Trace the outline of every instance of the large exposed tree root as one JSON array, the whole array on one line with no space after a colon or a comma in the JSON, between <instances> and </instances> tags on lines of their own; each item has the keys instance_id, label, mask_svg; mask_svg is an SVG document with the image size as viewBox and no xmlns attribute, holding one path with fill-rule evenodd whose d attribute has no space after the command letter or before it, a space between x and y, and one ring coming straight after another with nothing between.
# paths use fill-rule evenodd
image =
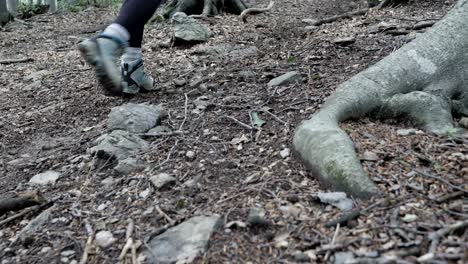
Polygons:
<instances>
[{"instance_id":1,"label":"large exposed tree root","mask_svg":"<svg viewBox=\"0 0 468 264\"><path fill-rule=\"evenodd\" d=\"M460 0L444 19L427 32L376 64L342 84L317 113L308 120L302 122L295 132L293 143L296 150L315 175L331 188L341 190L357 197L368 197L379 193L378 189L365 173L355 152L353 143L345 132L340 129L339 123L348 119L372 115L382 118L408 117L417 125L429 132L440 134L454 133L452 114L468 114L468 104L468 26L468 0Z\"/></svg>"},{"instance_id":2,"label":"large exposed tree root","mask_svg":"<svg viewBox=\"0 0 468 264\"><path fill-rule=\"evenodd\" d=\"M183 12L188 15L200 15L204 17L210 16L214 16L219 15L223 13L229 13L239 15L244 22L246 22L247 16L254 14L258 14L266 12L272 9L274 3L271 1L267 8L249 8L246 3L242 0L170 0L162 9L160 15L166 19L170 18L171 16L177 12Z\"/></svg>"}]
</instances>

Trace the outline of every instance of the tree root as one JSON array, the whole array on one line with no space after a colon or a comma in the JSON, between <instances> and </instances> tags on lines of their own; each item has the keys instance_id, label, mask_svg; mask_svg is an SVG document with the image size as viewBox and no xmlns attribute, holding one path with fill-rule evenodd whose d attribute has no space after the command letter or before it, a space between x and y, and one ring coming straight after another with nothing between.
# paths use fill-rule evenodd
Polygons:
<instances>
[{"instance_id":1,"label":"tree root","mask_svg":"<svg viewBox=\"0 0 468 264\"><path fill-rule=\"evenodd\" d=\"M344 191L354 196L363 198L381 193L365 173L355 152L353 143L344 131L340 130L339 123L348 119L369 116L376 116L382 118L408 117L417 125L427 131L438 134L450 134L463 131L454 128L451 114L466 113L468 108L467 70L468 58L465 53L468 48L468 17L464 14L468 13L468 0L460 0L446 17L425 33L376 64L340 85L336 91L310 119L302 122L296 130L293 141L294 148L316 176L324 183L333 189Z\"/></svg>"},{"instance_id":2,"label":"tree root","mask_svg":"<svg viewBox=\"0 0 468 264\"><path fill-rule=\"evenodd\" d=\"M350 18L355 16L364 15L371 9L369 8L364 8L366 9L362 9L354 11L353 11L338 15L329 17L323 19L317 20L310 24L313 26L319 26L323 24L331 23L341 19Z\"/></svg>"},{"instance_id":3,"label":"tree root","mask_svg":"<svg viewBox=\"0 0 468 264\"><path fill-rule=\"evenodd\" d=\"M182 12L188 15L203 16L203 17L214 16L219 15L225 12L234 14L239 15L243 11L248 8L243 0L170 0L161 10L157 15L161 16L166 19L168 19L177 12ZM157 19L151 19L156 21Z\"/></svg>"},{"instance_id":4,"label":"tree root","mask_svg":"<svg viewBox=\"0 0 468 264\"><path fill-rule=\"evenodd\" d=\"M250 8L246 9L241 13L240 17L245 24L247 22L247 18L249 15L256 14L260 14L268 11L272 9L274 5L274 3L272 0L266 8Z\"/></svg>"}]
</instances>

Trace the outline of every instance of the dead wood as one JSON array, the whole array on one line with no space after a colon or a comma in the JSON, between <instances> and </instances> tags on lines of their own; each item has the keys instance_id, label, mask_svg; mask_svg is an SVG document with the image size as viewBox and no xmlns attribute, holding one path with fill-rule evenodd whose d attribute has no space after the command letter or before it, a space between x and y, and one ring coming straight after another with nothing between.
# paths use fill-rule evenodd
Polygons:
<instances>
[{"instance_id":1,"label":"dead wood","mask_svg":"<svg viewBox=\"0 0 468 264\"><path fill-rule=\"evenodd\" d=\"M247 22L247 18L249 15L260 14L268 11L272 9L274 5L274 3L272 0L266 8L250 8L246 9L241 13L240 17L245 24Z\"/></svg>"},{"instance_id":2,"label":"dead wood","mask_svg":"<svg viewBox=\"0 0 468 264\"><path fill-rule=\"evenodd\" d=\"M0 64L6 65L10 64L21 63L34 61L32 60L34 59L26 57L28 58L11 59L8 59L0 60Z\"/></svg>"},{"instance_id":3,"label":"dead wood","mask_svg":"<svg viewBox=\"0 0 468 264\"><path fill-rule=\"evenodd\" d=\"M314 21L311 25L315 26L319 26L323 24L331 23L341 19L350 18L355 16L364 15L370 10L369 8L365 8L359 10L353 11L338 15L329 17L322 19Z\"/></svg>"},{"instance_id":4,"label":"dead wood","mask_svg":"<svg viewBox=\"0 0 468 264\"><path fill-rule=\"evenodd\" d=\"M36 192L28 192L24 193L21 193L13 197L9 197L1 198L0 201L0 216L8 212L13 211L18 211L25 208L33 206L42 204L45 200L40 193Z\"/></svg>"}]
</instances>

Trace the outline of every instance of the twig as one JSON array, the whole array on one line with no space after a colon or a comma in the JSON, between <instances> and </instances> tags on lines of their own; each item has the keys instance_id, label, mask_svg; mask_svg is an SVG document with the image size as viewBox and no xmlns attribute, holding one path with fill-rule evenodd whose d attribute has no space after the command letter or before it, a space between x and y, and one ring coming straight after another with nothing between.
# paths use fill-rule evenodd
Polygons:
<instances>
[{"instance_id":1,"label":"twig","mask_svg":"<svg viewBox=\"0 0 468 264\"><path fill-rule=\"evenodd\" d=\"M288 125L288 123L284 121L274 114L267 110L263 109L260 109L258 110L268 114L278 121L279 122L286 126Z\"/></svg>"},{"instance_id":2,"label":"twig","mask_svg":"<svg viewBox=\"0 0 468 264\"><path fill-rule=\"evenodd\" d=\"M6 65L10 64L21 63L33 61L33 59L31 58L22 58L18 59L8 59L0 60L0 64Z\"/></svg>"},{"instance_id":3,"label":"twig","mask_svg":"<svg viewBox=\"0 0 468 264\"><path fill-rule=\"evenodd\" d=\"M134 222L131 218L127 227L126 234L126 243L123 248L118 258L120 263L124 260L127 254L128 250L131 250L132 256L132 262L133 264L137 264L136 257L136 251L135 244L133 240L134 224Z\"/></svg>"},{"instance_id":4,"label":"twig","mask_svg":"<svg viewBox=\"0 0 468 264\"><path fill-rule=\"evenodd\" d=\"M260 14L268 11L272 9L274 5L274 3L272 0L266 8L249 8L244 10L240 15L240 17L245 24L247 21L247 17L252 14Z\"/></svg>"},{"instance_id":5,"label":"twig","mask_svg":"<svg viewBox=\"0 0 468 264\"><path fill-rule=\"evenodd\" d=\"M0 226L4 226L3 225L8 223L27 214L27 213L32 212L39 210L41 206L36 206L25 209L21 212L10 217L1 221L0 222Z\"/></svg>"},{"instance_id":6,"label":"twig","mask_svg":"<svg viewBox=\"0 0 468 264\"><path fill-rule=\"evenodd\" d=\"M423 176L426 177L437 180L443 183L456 190L463 192L464 194L468 194L468 190L467 190L461 187L455 185L444 179L434 175L415 169L414 171ZM462 184L462 185L464 188L465 184Z\"/></svg>"},{"instance_id":7,"label":"twig","mask_svg":"<svg viewBox=\"0 0 468 264\"><path fill-rule=\"evenodd\" d=\"M429 249L429 253L435 253L437 247L440 242L440 239L450 233L458 229L462 229L467 227L468 225L468 219L466 220L457 222L453 224L438 230L429 234L428 238L431 242Z\"/></svg>"},{"instance_id":8,"label":"twig","mask_svg":"<svg viewBox=\"0 0 468 264\"><path fill-rule=\"evenodd\" d=\"M84 251L81 259L79 263L82 264L86 264L88 259L89 253L89 251L92 246L92 244L94 240L94 236L95 234L93 229L90 223L86 220L85 221L85 226L88 236Z\"/></svg>"},{"instance_id":9,"label":"twig","mask_svg":"<svg viewBox=\"0 0 468 264\"><path fill-rule=\"evenodd\" d=\"M336 229L333 236L332 240L330 244L330 247L334 247L332 246L334 245L340 229L340 225L339 222L336 226ZM328 250L327 251L324 257L324 260L327 261L331 252L332 251Z\"/></svg>"},{"instance_id":10,"label":"twig","mask_svg":"<svg viewBox=\"0 0 468 264\"><path fill-rule=\"evenodd\" d=\"M156 211L164 217L170 224L171 225L172 225L176 222L171 218L163 211L162 210L157 204L155 207Z\"/></svg>"},{"instance_id":11,"label":"twig","mask_svg":"<svg viewBox=\"0 0 468 264\"><path fill-rule=\"evenodd\" d=\"M184 113L184 118L178 130L180 132L181 132L185 123L187 119L188 105L188 96L186 92L184 95L185 96Z\"/></svg>"},{"instance_id":12,"label":"twig","mask_svg":"<svg viewBox=\"0 0 468 264\"><path fill-rule=\"evenodd\" d=\"M337 218L325 224L325 227L333 227L337 225L338 224L344 224L349 221L352 220L353 220L359 217L361 213L361 209L357 209L350 212L351 213L344 214Z\"/></svg>"},{"instance_id":13,"label":"twig","mask_svg":"<svg viewBox=\"0 0 468 264\"><path fill-rule=\"evenodd\" d=\"M158 164L154 166L150 169L151 172L161 167L168 162L169 162L170 158L171 158L172 154L174 151L179 142L179 140L176 140L174 144L171 148L165 160Z\"/></svg>"},{"instance_id":14,"label":"twig","mask_svg":"<svg viewBox=\"0 0 468 264\"><path fill-rule=\"evenodd\" d=\"M221 116L224 118L229 119L237 123L243 127L250 130L254 130L255 129L251 126L231 116Z\"/></svg>"}]
</instances>

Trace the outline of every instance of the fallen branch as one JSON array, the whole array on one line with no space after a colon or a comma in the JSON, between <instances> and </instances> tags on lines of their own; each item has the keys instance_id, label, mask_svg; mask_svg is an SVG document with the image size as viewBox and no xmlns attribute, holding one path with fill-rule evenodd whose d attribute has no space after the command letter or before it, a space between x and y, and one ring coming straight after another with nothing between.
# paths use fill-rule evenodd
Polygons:
<instances>
[{"instance_id":1,"label":"fallen branch","mask_svg":"<svg viewBox=\"0 0 468 264\"><path fill-rule=\"evenodd\" d=\"M92 246L92 244L94 240L94 235L95 235L94 231L92 227L86 219L85 221L85 225L88 236L84 251L81 259L79 263L82 264L86 264L88 259L89 253L89 251Z\"/></svg>"},{"instance_id":2,"label":"fallen branch","mask_svg":"<svg viewBox=\"0 0 468 264\"><path fill-rule=\"evenodd\" d=\"M221 116L224 118L229 119L237 123L243 127L250 130L254 130L255 129L251 126L233 117L229 116Z\"/></svg>"},{"instance_id":3,"label":"fallen branch","mask_svg":"<svg viewBox=\"0 0 468 264\"><path fill-rule=\"evenodd\" d=\"M329 228L338 225L346 224L348 221L353 220L359 217L361 213L361 211L359 208L348 213L342 215L336 219L329 222L325 224L325 227Z\"/></svg>"},{"instance_id":4,"label":"fallen branch","mask_svg":"<svg viewBox=\"0 0 468 264\"><path fill-rule=\"evenodd\" d=\"M340 15L337 15L314 21L314 22L310 24L313 26L319 26L323 24L331 23L341 19L350 18L355 16L364 15L371 9L368 8L364 8L366 9L362 9L345 13Z\"/></svg>"},{"instance_id":5,"label":"fallen branch","mask_svg":"<svg viewBox=\"0 0 468 264\"><path fill-rule=\"evenodd\" d=\"M0 60L0 64L6 65L11 64L19 63L30 62L34 60L31 58L21 58L19 59L8 59Z\"/></svg>"},{"instance_id":6,"label":"fallen branch","mask_svg":"<svg viewBox=\"0 0 468 264\"><path fill-rule=\"evenodd\" d=\"M131 250L132 254L132 263L135 264L137 263L136 259L136 255L133 249L135 248L134 242L133 239L134 225L134 221L130 219L127 227L126 236L126 243L123 248L120 255L119 256L119 262L122 263L126 256L128 251Z\"/></svg>"},{"instance_id":7,"label":"fallen branch","mask_svg":"<svg viewBox=\"0 0 468 264\"><path fill-rule=\"evenodd\" d=\"M266 8L249 8L244 10L240 15L240 17L245 24L247 22L247 18L249 15L260 14L268 11L272 9L274 5L274 3L272 0Z\"/></svg>"},{"instance_id":8,"label":"fallen branch","mask_svg":"<svg viewBox=\"0 0 468 264\"><path fill-rule=\"evenodd\" d=\"M463 192L464 194L468 194L468 190L464 189L465 184L460 185L463 187L461 187L457 186L442 178L416 169L414 171L423 176L429 178L437 180L447 185L453 189Z\"/></svg>"},{"instance_id":9,"label":"fallen branch","mask_svg":"<svg viewBox=\"0 0 468 264\"><path fill-rule=\"evenodd\" d=\"M45 202L45 200L41 195L39 192L33 191L35 192L28 192L19 194L17 195L18 196L1 198L0 201L0 216L8 212L13 211L18 211L31 206L39 205Z\"/></svg>"},{"instance_id":10,"label":"fallen branch","mask_svg":"<svg viewBox=\"0 0 468 264\"><path fill-rule=\"evenodd\" d=\"M421 258L429 258L435 254L436 249L440 242L441 238L442 238L450 233L459 229L463 229L467 227L468 225L468 220L463 220L465 221L460 221L440 229L436 231L429 234L427 238L431 242L428 253L420 257Z\"/></svg>"}]
</instances>

